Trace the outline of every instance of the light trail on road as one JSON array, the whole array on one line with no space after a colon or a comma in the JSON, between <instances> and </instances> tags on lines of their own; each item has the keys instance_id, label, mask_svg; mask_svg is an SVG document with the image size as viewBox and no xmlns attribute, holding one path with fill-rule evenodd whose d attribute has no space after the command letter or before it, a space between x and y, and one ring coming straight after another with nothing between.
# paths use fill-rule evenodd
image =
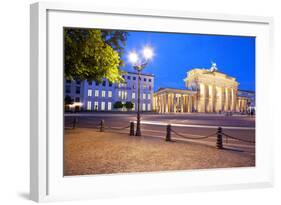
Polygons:
<instances>
[{"instance_id":1,"label":"light trail on road","mask_svg":"<svg viewBox=\"0 0 281 205\"><path fill-rule=\"evenodd\" d=\"M219 126L202 125L192 125L182 124L172 123L168 123L156 121L145 121L143 120L142 119L141 124L154 125L160 125L165 126L169 124L172 126L180 127L184 127L201 128L212 128L217 129ZM239 127L225 126L221 126L220 127L225 129L240 130L255 130L255 128L253 127ZM134 122L135 124L135 121Z\"/></svg>"}]
</instances>

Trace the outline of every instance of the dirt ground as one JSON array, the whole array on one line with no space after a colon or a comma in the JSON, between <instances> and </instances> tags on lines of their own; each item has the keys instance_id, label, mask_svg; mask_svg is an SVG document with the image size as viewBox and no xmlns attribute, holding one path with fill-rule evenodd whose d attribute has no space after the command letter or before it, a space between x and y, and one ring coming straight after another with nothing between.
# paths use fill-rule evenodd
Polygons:
<instances>
[{"instance_id":1,"label":"dirt ground","mask_svg":"<svg viewBox=\"0 0 281 205\"><path fill-rule=\"evenodd\" d=\"M198 144L194 142L179 141L173 142L166 142L164 139L151 137L143 137L129 136L128 134L101 132L91 129L83 128L73 129L65 129L64 148L64 176L77 175L108 174L113 173L145 172L158 171L182 170L214 168L245 167L255 166L255 156L249 154L244 152L238 152L234 150L219 150L215 148L215 140L214 146Z\"/></svg>"}]
</instances>

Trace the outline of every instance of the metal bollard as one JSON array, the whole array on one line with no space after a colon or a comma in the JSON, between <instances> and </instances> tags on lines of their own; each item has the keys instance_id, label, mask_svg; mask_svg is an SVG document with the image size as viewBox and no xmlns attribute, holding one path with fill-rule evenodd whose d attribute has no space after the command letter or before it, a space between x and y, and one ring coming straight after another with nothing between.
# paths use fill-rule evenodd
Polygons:
<instances>
[{"instance_id":1,"label":"metal bollard","mask_svg":"<svg viewBox=\"0 0 281 205\"><path fill-rule=\"evenodd\" d=\"M133 136L134 136L134 122L130 122L130 134L128 135Z\"/></svg>"},{"instance_id":2,"label":"metal bollard","mask_svg":"<svg viewBox=\"0 0 281 205\"><path fill-rule=\"evenodd\" d=\"M78 121L78 118L74 117L73 121L73 125L72 129L75 129Z\"/></svg>"},{"instance_id":3,"label":"metal bollard","mask_svg":"<svg viewBox=\"0 0 281 205\"><path fill-rule=\"evenodd\" d=\"M171 126L169 123L166 128L166 141L171 141Z\"/></svg>"},{"instance_id":4,"label":"metal bollard","mask_svg":"<svg viewBox=\"0 0 281 205\"><path fill-rule=\"evenodd\" d=\"M218 127L217 134L217 140L216 145L217 149L223 149L223 145L222 134L222 128L220 127Z\"/></svg>"},{"instance_id":5,"label":"metal bollard","mask_svg":"<svg viewBox=\"0 0 281 205\"><path fill-rule=\"evenodd\" d=\"M104 132L104 120L101 120L100 125L100 132Z\"/></svg>"}]
</instances>

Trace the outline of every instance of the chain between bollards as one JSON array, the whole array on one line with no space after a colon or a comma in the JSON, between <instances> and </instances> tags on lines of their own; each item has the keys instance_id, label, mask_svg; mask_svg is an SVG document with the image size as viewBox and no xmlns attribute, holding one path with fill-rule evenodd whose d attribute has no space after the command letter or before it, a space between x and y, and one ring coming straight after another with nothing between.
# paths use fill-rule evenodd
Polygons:
<instances>
[{"instance_id":1,"label":"chain between bollards","mask_svg":"<svg viewBox=\"0 0 281 205\"><path fill-rule=\"evenodd\" d=\"M222 132L222 128L220 127L218 127L217 134L217 140L216 145L217 149L223 149L223 145Z\"/></svg>"}]
</instances>

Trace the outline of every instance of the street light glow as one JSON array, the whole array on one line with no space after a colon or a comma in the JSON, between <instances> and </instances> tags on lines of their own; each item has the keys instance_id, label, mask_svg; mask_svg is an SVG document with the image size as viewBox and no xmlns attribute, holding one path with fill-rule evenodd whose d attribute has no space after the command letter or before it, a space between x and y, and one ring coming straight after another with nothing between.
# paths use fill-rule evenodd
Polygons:
<instances>
[{"instance_id":1,"label":"street light glow","mask_svg":"<svg viewBox=\"0 0 281 205\"><path fill-rule=\"evenodd\" d=\"M153 56L154 55L153 50L151 47L147 46L145 46L142 51L142 54L140 58L139 57L137 52L133 51L128 54L128 58L130 62L131 64L132 62L133 68L137 71L138 79L138 85L137 110L137 119L135 136L141 136L141 127L140 120L141 122L140 111L140 79L141 71L146 67L149 62L150 58L151 60Z\"/></svg>"},{"instance_id":2,"label":"street light glow","mask_svg":"<svg viewBox=\"0 0 281 205\"><path fill-rule=\"evenodd\" d=\"M129 55L129 61L133 64L135 64L138 60L138 56L136 52L130 52Z\"/></svg>"},{"instance_id":3,"label":"street light glow","mask_svg":"<svg viewBox=\"0 0 281 205\"><path fill-rule=\"evenodd\" d=\"M151 47L145 46L147 47L144 47L143 51L143 55L146 60L152 59L153 55L154 55L153 50Z\"/></svg>"}]
</instances>

